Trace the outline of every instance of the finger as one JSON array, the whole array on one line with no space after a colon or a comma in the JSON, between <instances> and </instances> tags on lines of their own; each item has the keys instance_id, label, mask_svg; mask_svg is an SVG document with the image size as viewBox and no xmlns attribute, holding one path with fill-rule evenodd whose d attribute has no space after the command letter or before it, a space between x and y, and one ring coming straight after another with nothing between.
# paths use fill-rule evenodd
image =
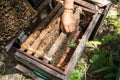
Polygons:
<instances>
[{"instance_id":1,"label":"finger","mask_svg":"<svg viewBox=\"0 0 120 80\"><path fill-rule=\"evenodd\" d=\"M72 30L73 28L70 24L69 26L68 29L69 27L69 32L70 32L74 31Z\"/></svg>"},{"instance_id":2,"label":"finger","mask_svg":"<svg viewBox=\"0 0 120 80\"><path fill-rule=\"evenodd\" d=\"M59 26L61 27L62 32L66 34L66 32L63 25Z\"/></svg>"},{"instance_id":3,"label":"finger","mask_svg":"<svg viewBox=\"0 0 120 80\"><path fill-rule=\"evenodd\" d=\"M67 33L69 32L69 26L65 25L64 28Z\"/></svg>"},{"instance_id":4,"label":"finger","mask_svg":"<svg viewBox=\"0 0 120 80\"><path fill-rule=\"evenodd\" d=\"M72 24L70 26L70 32L71 32L75 31L75 26L76 25Z\"/></svg>"},{"instance_id":5,"label":"finger","mask_svg":"<svg viewBox=\"0 0 120 80\"><path fill-rule=\"evenodd\" d=\"M74 32L76 28L75 24L72 24L72 29Z\"/></svg>"},{"instance_id":6,"label":"finger","mask_svg":"<svg viewBox=\"0 0 120 80\"><path fill-rule=\"evenodd\" d=\"M62 25L61 23L60 27L63 32L64 30L63 23Z\"/></svg>"}]
</instances>

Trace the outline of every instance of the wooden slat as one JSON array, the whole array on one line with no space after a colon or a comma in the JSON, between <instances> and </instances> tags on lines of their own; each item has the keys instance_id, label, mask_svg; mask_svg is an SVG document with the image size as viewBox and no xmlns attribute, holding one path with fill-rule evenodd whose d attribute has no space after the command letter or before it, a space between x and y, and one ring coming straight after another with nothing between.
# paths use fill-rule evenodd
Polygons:
<instances>
[{"instance_id":1,"label":"wooden slat","mask_svg":"<svg viewBox=\"0 0 120 80\"><path fill-rule=\"evenodd\" d=\"M30 36L21 46L20 50L24 51L25 50L29 48L27 47L29 47L33 44L33 40L34 42L40 33L39 29L40 31L42 27L43 29L52 19L58 11L62 6L61 2L60 4L59 2L56 6L51 12L39 25ZM30 52L30 54L31 54L31 53Z\"/></svg>"},{"instance_id":2,"label":"wooden slat","mask_svg":"<svg viewBox=\"0 0 120 80\"><path fill-rule=\"evenodd\" d=\"M28 48L28 52L26 53L30 54L31 54L31 53L36 51L36 48L37 50L39 46L41 41L46 34L54 28L55 27L51 25L56 24L57 20L56 18L60 17L63 11L63 8L62 8L58 11L58 15L57 13L56 15L52 20L51 22L53 23L51 23L46 27L49 27L43 30L42 31L39 36L34 42L35 43L31 44L33 45Z\"/></svg>"},{"instance_id":3,"label":"wooden slat","mask_svg":"<svg viewBox=\"0 0 120 80\"><path fill-rule=\"evenodd\" d=\"M27 76L29 76L33 78L35 80L45 80L37 76L31 71L25 67L20 64L17 64L15 67L15 68L23 73Z\"/></svg>"},{"instance_id":4,"label":"wooden slat","mask_svg":"<svg viewBox=\"0 0 120 80\"><path fill-rule=\"evenodd\" d=\"M57 38L55 36L59 35L59 25L60 25L60 17L54 20L53 22L51 22L51 24L49 26L50 28L48 32L50 33L46 34L46 36L44 37L44 39L42 39L42 42L39 44L39 46L35 52L35 55L34 56L38 58L38 57L41 57L41 54L44 54L45 53L46 49L48 46L51 46L51 44L53 44L54 40ZM57 23L57 24L56 24ZM51 26L51 27L50 26Z\"/></svg>"},{"instance_id":5,"label":"wooden slat","mask_svg":"<svg viewBox=\"0 0 120 80\"><path fill-rule=\"evenodd\" d=\"M101 17L100 18L97 24L95 29L93 31L90 37L90 40L93 40L98 32L99 28L102 27L103 22L108 12L112 5L112 3L110 3L102 10L105 12L103 12ZM99 25L101 26L98 26Z\"/></svg>"},{"instance_id":6,"label":"wooden slat","mask_svg":"<svg viewBox=\"0 0 120 80\"><path fill-rule=\"evenodd\" d=\"M43 30L39 35L38 37L30 47L29 47L27 52L25 53L29 54L33 54L31 53L35 52L39 45L42 39L48 32L48 30Z\"/></svg>"},{"instance_id":7,"label":"wooden slat","mask_svg":"<svg viewBox=\"0 0 120 80\"><path fill-rule=\"evenodd\" d=\"M94 5L83 0L75 0L75 3L86 8L91 10L96 11L96 9L95 5Z\"/></svg>"},{"instance_id":8,"label":"wooden slat","mask_svg":"<svg viewBox=\"0 0 120 80\"><path fill-rule=\"evenodd\" d=\"M38 31L36 31L29 36L31 37L28 37L28 38L21 46L20 50L23 51L28 49L29 47L30 45L31 47L31 43L32 45L34 41L38 36L40 32Z\"/></svg>"},{"instance_id":9,"label":"wooden slat","mask_svg":"<svg viewBox=\"0 0 120 80\"><path fill-rule=\"evenodd\" d=\"M40 28L45 28L45 26L47 26L50 22L60 9L62 7L62 3L57 2L59 3L56 5L56 6L49 14L40 24L38 24L37 28L34 29L34 31L37 31L42 29Z\"/></svg>"},{"instance_id":10,"label":"wooden slat","mask_svg":"<svg viewBox=\"0 0 120 80\"><path fill-rule=\"evenodd\" d=\"M58 38L57 38L55 42L50 49L47 54L47 56L48 58L44 60L47 62L47 63L52 60L52 56L54 55L61 45L65 39L66 38L68 38L65 36L67 35L62 32ZM49 61L48 59L49 57Z\"/></svg>"},{"instance_id":11,"label":"wooden slat","mask_svg":"<svg viewBox=\"0 0 120 80\"><path fill-rule=\"evenodd\" d=\"M15 54L15 58L19 61L26 65L27 66L35 70L39 71L41 69L48 73L50 73L50 74L55 76L58 77L63 78L64 76L64 72L61 70L55 67L40 60L30 55L20 52L16 52ZM37 69L35 69L31 66L33 65L37 67Z\"/></svg>"},{"instance_id":12,"label":"wooden slat","mask_svg":"<svg viewBox=\"0 0 120 80\"><path fill-rule=\"evenodd\" d=\"M61 58L56 66L60 68L64 67L62 65L67 57L71 49L71 47L67 46L69 47L66 47L65 51ZM79 35L80 31L76 32L76 33L71 41L74 42L76 41Z\"/></svg>"},{"instance_id":13,"label":"wooden slat","mask_svg":"<svg viewBox=\"0 0 120 80\"><path fill-rule=\"evenodd\" d=\"M96 11L91 10L87 8L81 6L82 10L89 12L93 14L97 13L96 12Z\"/></svg>"},{"instance_id":14,"label":"wooden slat","mask_svg":"<svg viewBox=\"0 0 120 80\"><path fill-rule=\"evenodd\" d=\"M37 17L37 13L39 13L34 9L33 8L27 0L21 0L23 1L27 4L24 5L26 5L32 14L35 14L32 16L32 20L36 15Z\"/></svg>"}]
</instances>

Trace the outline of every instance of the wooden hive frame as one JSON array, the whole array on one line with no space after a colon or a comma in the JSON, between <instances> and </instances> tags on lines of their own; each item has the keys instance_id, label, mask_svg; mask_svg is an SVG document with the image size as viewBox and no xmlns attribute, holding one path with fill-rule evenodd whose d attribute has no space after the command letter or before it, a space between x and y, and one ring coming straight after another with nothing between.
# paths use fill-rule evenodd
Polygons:
<instances>
[{"instance_id":1,"label":"wooden hive frame","mask_svg":"<svg viewBox=\"0 0 120 80\"><path fill-rule=\"evenodd\" d=\"M29 9L30 13L32 13L32 16L30 22L32 27L35 28L35 26L39 24L38 22L40 22L44 19L41 19L41 12L44 10L42 9L47 9L44 7L48 6L46 7L51 7L49 5L51 2L51 0L45 0L40 3L39 2L39 6L35 8L32 7L30 3L26 0L22 0L27 8ZM14 38L10 40L5 44L0 44L0 51L4 50L4 51L8 52L12 46L15 42L18 37L19 40L18 36L22 34L20 33L24 31L19 30L19 31L15 38ZM31 29L32 29L31 27L30 31ZM47 22L47 21L46 20L46 22ZM32 32L33 31L31 31L31 32ZM29 34L29 33L28 32L28 34Z\"/></svg>"}]
</instances>

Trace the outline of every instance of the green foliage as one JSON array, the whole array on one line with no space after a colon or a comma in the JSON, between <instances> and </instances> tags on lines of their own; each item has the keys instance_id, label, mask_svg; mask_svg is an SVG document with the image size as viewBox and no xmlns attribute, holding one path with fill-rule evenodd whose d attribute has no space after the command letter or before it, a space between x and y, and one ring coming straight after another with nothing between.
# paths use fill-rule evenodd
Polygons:
<instances>
[{"instance_id":1,"label":"green foliage","mask_svg":"<svg viewBox=\"0 0 120 80\"><path fill-rule=\"evenodd\" d=\"M113 58L111 53L107 58L109 58L105 60L108 60L108 65L106 62L106 65L92 72L97 73L98 73L106 71L106 72L109 71L116 71L117 67L113 62ZM113 72L108 73L111 74L112 73L113 75Z\"/></svg>"},{"instance_id":2,"label":"green foliage","mask_svg":"<svg viewBox=\"0 0 120 80\"><path fill-rule=\"evenodd\" d=\"M116 74L111 72L111 73L108 74L103 77L107 80L110 80L114 77L116 77Z\"/></svg>"},{"instance_id":3,"label":"green foliage","mask_svg":"<svg viewBox=\"0 0 120 80\"><path fill-rule=\"evenodd\" d=\"M120 28L120 18L118 18L112 19L111 17L107 17L104 21L104 24L108 26L111 25L115 27L115 29L116 27L115 32L117 28L118 31Z\"/></svg>"},{"instance_id":4,"label":"green foliage","mask_svg":"<svg viewBox=\"0 0 120 80\"><path fill-rule=\"evenodd\" d=\"M86 77L86 73L89 67L89 65L88 67L86 62L85 64L85 58L81 58L77 63L77 67L76 65L77 68L73 70L73 71L69 79L70 80L82 80L83 77L87 78ZM86 79L85 78L85 80L86 80Z\"/></svg>"},{"instance_id":5,"label":"green foliage","mask_svg":"<svg viewBox=\"0 0 120 80\"><path fill-rule=\"evenodd\" d=\"M113 30L112 34L108 33L107 35L103 36L101 40L102 44L108 43L116 40L120 39L118 32L120 31L120 18L112 19L111 17L107 17L104 21L105 26L106 25L110 25L115 27L114 32Z\"/></svg>"},{"instance_id":6,"label":"green foliage","mask_svg":"<svg viewBox=\"0 0 120 80\"><path fill-rule=\"evenodd\" d=\"M69 46L73 48L74 48L78 45L74 42L70 42Z\"/></svg>"},{"instance_id":7,"label":"green foliage","mask_svg":"<svg viewBox=\"0 0 120 80\"><path fill-rule=\"evenodd\" d=\"M91 55L89 62L90 60L90 66L89 70L94 74L96 75L97 74L101 74L104 76L100 79L103 80L115 80L116 75L117 71L118 65L117 66L114 62L120 63L120 56L119 51L117 52L112 52L112 50L109 50L109 54L108 51L105 47L104 48L105 44L114 42L118 40L120 40L120 35L117 33L120 33L120 18L114 18L113 20L113 18L109 16L104 20L104 23L106 26L110 26L114 27L114 31L113 29L110 33L109 31L108 34L104 35L100 41L99 41L101 47L99 47L99 49L93 51L92 57ZM92 41L92 46L93 44L98 46L99 44L97 44L93 42ZM118 7L120 7L120 3L118 3ZM89 43L88 45L90 45Z\"/></svg>"},{"instance_id":8,"label":"green foliage","mask_svg":"<svg viewBox=\"0 0 120 80\"><path fill-rule=\"evenodd\" d=\"M107 66L103 67L92 72L94 73L98 73L109 70L111 68Z\"/></svg>"},{"instance_id":9,"label":"green foliage","mask_svg":"<svg viewBox=\"0 0 120 80\"><path fill-rule=\"evenodd\" d=\"M113 62L113 58L112 54L109 54L109 58L108 56L109 60L109 65L110 67L114 67L115 66Z\"/></svg>"},{"instance_id":10,"label":"green foliage","mask_svg":"<svg viewBox=\"0 0 120 80\"><path fill-rule=\"evenodd\" d=\"M81 78L83 75L83 73L79 70L73 70L72 75L71 75L69 80L83 80Z\"/></svg>"},{"instance_id":11,"label":"green foliage","mask_svg":"<svg viewBox=\"0 0 120 80\"><path fill-rule=\"evenodd\" d=\"M116 27L120 27L120 18L116 18L118 19L109 19L109 24L112 25Z\"/></svg>"},{"instance_id":12,"label":"green foliage","mask_svg":"<svg viewBox=\"0 0 120 80\"><path fill-rule=\"evenodd\" d=\"M99 57L99 55L94 54L90 60L91 63L94 63Z\"/></svg>"},{"instance_id":13,"label":"green foliage","mask_svg":"<svg viewBox=\"0 0 120 80\"><path fill-rule=\"evenodd\" d=\"M100 41L89 41L85 44L88 46L96 48L98 46L102 44Z\"/></svg>"},{"instance_id":14,"label":"green foliage","mask_svg":"<svg viewBox=\"0 0 120 80\"><path fill-rule=\"evenodd\" d=\"M100 50L95 51L91 58L90 59L91 65L90 66L91 70L94 70L99 68L105 65L106 63L104 62L108 60L106 60L105 50L104 49L100 49Z\"/></svg>"},{"instance_id":15,"label":"green foliage","mask_svg":"<svg viewBox=\"0 0 120 80\"><path fill-rule=\"evenodd\" d=\"M119 80L120 76L120 63L117 71L116 80Z\"/></svg>"},{"instance_id":16,"label":"green foliage","mask_svg":"<svg viewBox=\"0 0 120 80\"><path fill-rule=\"evenodd\" d=\"M103 49L99 49L101 50L95 52L94 55L92 55L90 63L91 62L90 68L91 70L94 74L98 73L102 73L105 75L103 76L105 80L109 80L109 78L113 78L114 76L114 79L116 74L117 68L117 67L113 62L113 56L114 55L110 54L109 55L105 53L107 52Z\"/></svg>"},{"instance_id":17,"label":"green foliage","mask_svg":"<svg viewBox=\"0 0 120 80\"><path fill-rule=\"evenodd\" d=\"M108 34L104 36L103 36L101 40L102 44L105 44L116 40L120 39L119 35L117 34Z\"/></svg>"}]
</instances>

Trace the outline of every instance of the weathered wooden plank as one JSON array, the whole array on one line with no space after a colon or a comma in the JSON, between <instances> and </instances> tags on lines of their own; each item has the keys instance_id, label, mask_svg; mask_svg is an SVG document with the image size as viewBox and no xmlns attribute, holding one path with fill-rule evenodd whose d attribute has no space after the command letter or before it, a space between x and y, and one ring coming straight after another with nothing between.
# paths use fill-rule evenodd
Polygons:
<instances>
[{"instance_id":1,"label":"weathered wooden plank","mask_svg":"<svg viewBox=\"0 0 120 80\"><path fill-rule=\"evenodd\" d=\"M34 19L33 18L38 15L37 14L38 12L34 9L33 8L27 0L23 0L26 4L24 5L26 5L30 8L28 8L32 14L35 14L30 18Z\"/></svg>"},{"instance_id":2,"label":"weathered wooden plank","mask_svg":"<svg viewBox=\"0 0 120 80\"><path fill-rule=\"evenodd\" d=\"M75 0L75 3L80 5L81 6L82 6L91 10L96 11L96 6L83 0Z\"/></svg>"},{"instance_id":3,"label":"weathered wooden plank","mask_svg":"<svg viewBox=\"0 0 120 80\"><path fill-rule=\"evenodd\" d=\"M28 49L27 53L30 54L31 54L36 51L37 47L38 49L39 44L44 36L48 33L48 30L43 30L39 35L38 37Z\"/></svg>"},{"instance_id":4,"label":"weathered wooden plank","mask_svg":"<svg viewBox=\"0 0 120 80\"><path fill-rule=\"evenodd\" d=\"M31 45L28 49L28 52L26 53L31 54L32 52L36 52L37 48L38 49L42 39L44 39L42 38L46 36L45 35L51 31L53 28L54 30L54 26L51 25L56 24L56 22L58 22L57 18L60 17L61 13L62 15L63 8L62 8L58 11L58 15L57 13L56 15L52 20L50 24L48 25L46 29L42 30L42 31L39 35L37 39L36 39L32 45L32 47Z\"/></svg>"},{"instance_id":5,"label":"weathered wooden plank","mask_svg":"<svg viewBox=\"0 0 120 80\"><path fill-rule=\"evenodd\" d=\"M21 62L30 68L35 70L40 71L42 70L43 72L44 75L47 75L45 74L44 73L48 72L47 73L48 75L47 76L52 79L53 77L57 77L57 78L65 80L64 79L65 75L64 75L63 71L55 67L43 62L42 61L38 59L33 57L33 56L25 54L24 56L24 53L22 53L16 52L15 54L15 58L20 62ZM56 78L55 80L57 80ZM49 76L50 75L52 76Z\"/></svg>"},{"instance_id":6,"label":"weathered wooden plank","mask_svg":"<svg viewBox=\"0 0 120 80\"><path fill-rule=\"evenodd\" d=\"M33 78L35 80L45 80L37 76L31 71L25 67L19 64L18 63L15 67L15 68L23 73L27 76L29 76Z\"/></svg>"},{"instance_id":7,"label":"weathered wooden plank","mask_svg":"<svg viewBox=\"0 0 120 80\"><path fill-rule=\"evenodd\" d=\"M74 33L78 31L80 31L80 25L79 27L80 20L80 16L81 18L80 14L83 14L82 11L81 7L77 7L76 9L75 7L75 11L74 15L76 23L75 27L76 25L76 28Z\"/></svg>"},{"instance_id":8,"label":"weathered wooden plank","mask_svg":"<svg viewBox=\"0 0 120 80\"><path fill-rule=\"evenodd\" d=\"M37 28L34 29L34 31L42 30L41 29L41 28L45 28L45 25L46 27L57 13L59 9L60 11L61 6L62 8L62 3L58 2L58 4L56 6L48 15L40 24L38 24Z\"/></svg>"},{"instance_id":9,"label":"weathered wooden plank","mask_svg":"<svg viewBox=\"0 0 120 80\"><path fill-rule=\"evenodd\" d=\"M51 21L51 25L49 25L50 29L49 30L47 35L46 33L46 35L41 41L39 45L39 46L35 52L35 55L34 56L38 58L38 57L42 57L37 55L40 54L40 55L45 53L47 50L47 48L50 48L54 42L56 38L57 37L54 37L59 35L59 29L60 21L60 17L56 19L52 22ZM57 24L56 25L56 23L57 23ZM50 28L50 26L51 26L51 27ZM36 54L36 52L37 52L37 53Z\"/></svg>"},{"instance_id":10,"label":"weathered wooden plank","mask_svg":"<svg viewBox=\"0 0 120 80\"><path fill-rule=\"evenodd\" d=\"M110 3L106 6L107 7L103 9L104 13L103 11L102 15L99 20L96 26L94 27L96 27L93 31L91 35L89 40L93 40L98 32L99 28L102 27L103 22L109 10L112 5L112 3ZM98 26L99 25L101 26Z\"/></svg>"},{"instance_id":11,"label":"weathered wooden plank","mask_svg":"<svg viewBox=\"0 0 120 80\"><path fill-rule=\"evenodd\" d=\"M91 10L87 8L80 6L82 9L83 10L91 13L94 14L97 12L92 10Z\"/></svg>"},{"instance_id":12,"label":"weathered wooden plank","mask_svg":"<svg viewBox=\"0 0 120 80\"><path fill-rule=\"evenodd\" d=\"M30 36L21 46L21 50L24 51L26 48L27 50L29 46L30 47L33 43L33 40L34 42L40 33L39 29L40 31L42 27L43 29L52 19L58 11L62 6L61 2L60 4L59 2L56 6L46 18L46 19L42 21L39 25ZM30 54L31 54L31 53L30 52Z\"/></svg>"},{"instance_id":13,"label":"weathered wooden plank","mask_svg":"<svg viewBox=\"0 0 120 80\"><path fill-rule=\"evenodd\" d=\"M62 43L65 39L66 38L68 38L65 36L67 35L62 32L58 38L57 38L55 42L50 49L47 54L47 56L49 59L50 60L46 59L45 60L47 63L52 60L52 56L54 55L61 45Z\"/></svg>"},{"instance_id":14,"label":"weathered wooden plank","mask_svg":"<svg viewBox=\"0 0 120 80\"><path fill-rule=\"evenodd\" d=\"M71 47L67 46L69 47L66 47L65 51L61 58L56 66L60 68L64 67L62 65L64 62L69 53L71 49ZM76 33L71 41L74 42L76 41L79 35L80 31L76 32Z\"/></svg>"},{"instance_id":15,"label":"weathered wooden plank","mask_svg":"<svg viewBox=\"0 0 120 80\"><path fill-rule=\"evenodd\" d=\"M29 47L30 45L31 47L31 43L32 45L34 41L38 36L40 32L38 31L33 32L30 36L29 38L28 36L28 38L21 46L20 50L23 51L28 49Z\"/></svg>"}]
</instances>

